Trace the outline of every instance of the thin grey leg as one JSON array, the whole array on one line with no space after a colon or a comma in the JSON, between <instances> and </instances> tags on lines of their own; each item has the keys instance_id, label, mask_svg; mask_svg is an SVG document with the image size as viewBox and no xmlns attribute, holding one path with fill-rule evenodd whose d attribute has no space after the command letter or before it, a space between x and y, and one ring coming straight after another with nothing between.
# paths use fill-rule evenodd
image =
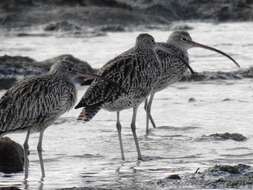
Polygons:
<instances>
[{"instance_id":1,"label":"thin grey leg","mask_svg":"<svg viewBox=\"0 0 253 190\"><path fill-rule=\"evenodd\" d=\"M144 108L146 113L146 135L148 135L149 131L149 115L147 110L148 102L148 96L145 100Z\"/></svg>"},{"instance_id":2,"label":"thin grey leg","mask_svg":"<svg viewBox=\"0 0 253 190\"><path fill-rule=\"evenodd\" d=\"M117 121L116 125L118 133L119 142L120 144L121 156L122 160L125 160L124 152L122 140L121 129L122 127L120 121L120 113L118 110L117 115Z\"/></svg>"},{"instance_id":3,"label":"thin grey leg","mask_svg":"<svg viewBox=\"0 0 253 190\"><path fill-rule=\"evenodd\" d=\"M149 99L147 97L145 101L145 106L144 106L146 113L146 135L148 135L149 131L149 120L151 121L153 128L156 128L156 125L153 118L151 114L151 108L154 97L154 93L151 93Z\"/></svg>"},{"instance_id":4,"label":"thin grey leg","mask_svg":"<svg viewBox=\"0 0 253 190\"><path fill-rule=\"evenodd\" d=\"M142 160L142 158L139 145L136 133L136 119L137 111L137 107L133 108L133 114L132 118L131 127L135 143L137 151L138 156L138 160Z\"/></svg>"},{"instance_id":5,"label":"thin grey leg","mask_svg":"<svg viewBox=\"0 0 253 190\"><path fill-rule=\"evenodd\" d=\"M24 145L24 161L25 177L25 181L28 177L28 173L29 161L28 157L29 151L29 147L28 143L30 134L30 128L27 132L26 138L25 139L23 147Z\"/></svg>"},{"instance_id":6,"label":"thin grey leg","mask_svg":"<svg viewBox=\"0 0 253 190\"><path fill-rule=\"evenodd\" d=\"M147 109L149 116L149 118L152 124L153 128L156 128L156 125L153 118L151 114L151 108L153 101L155 93L152 93L150 96L148 106L147 104Z\"/></svg>"},{"instance_id":7,"label":"thin grey leg","mask_svg":"<svg viewBox=\"0 0 253 190\"><path fill-rule=\"evenodd\" d=\"M40 164L42 176L41 177L42 181L45 176L44 164L42 154L42 143L44 131L43 129L40 133L39 140L37 148L38 153L39 157Z\"/></svg>"},{"instance_id":8,"label":"thin grey leg","mask_svg":"<svg viewBox=\"0 0 253 190\"><path fill-rule=\"evenodd\" d=\"M44 188L44 184L45 183L41 182L40 183L38 190L43 190Z\"/></svg>"}]
</instances>

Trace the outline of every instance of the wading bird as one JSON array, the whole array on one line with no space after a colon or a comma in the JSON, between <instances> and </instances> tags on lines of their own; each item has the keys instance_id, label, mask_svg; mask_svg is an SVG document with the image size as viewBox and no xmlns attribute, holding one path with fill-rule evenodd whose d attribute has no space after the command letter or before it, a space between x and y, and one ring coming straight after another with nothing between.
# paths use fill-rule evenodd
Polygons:
<instances>
[{"instance_id":1,"label":"wading bird","mask_svg":"<svg viewBox=\"0 0 253 190\"><path fill-rule=\"evenodd\" d=\"M142 159L141 153L136 133L136 116L138 107L145 99L149 94L161 74L161 64L156 53L155 53L158 49L163 50L164 48L156 45L153 37L148 34L141 34L137 37L135 47L121 54L107 63L99 70L98 75L107 80L100 78L95 79L75 108L79 108L83 107L83 109L79 116L79 120L87 121L91 120L100 109L103 108L109 111L117 112L117 120L116 125L118 133L119 143L120 141L121 156L124 161L125 158L123 148L121 133L120 112L122 110L132 108L133 110L131 128L135 143L139 160ZM111 82L108 82L108 79L118 84L115 88L111 88Z\"/></svg>"},{"instance_id":2,"label":"wading bird","mask_svg":"<svg viewBox=\"0 0 253 190\"><path fill-rule=\"evenodd\" d=\"M24 144L25 172L25 180L28 176L28 151L29 147L28 143L29 137L31 132L39 132L39 139L37 148L41 167L42 179L45 177L44 165L42 155L42 142L45 129L49 126L61 115L69 110L74 106L76 99L76 89L74 83L74 79L77 77L84 77L91 78L93 70L88 64L78 63L73 63L69 58L62 57L62 59L55 63L47 74L23 80L19 82L7 91L0 100L0 135L4 135L13 132L26 131L27 133Z\"/></svg>"},{"instance_id":3,"label":"wading bird","mask_svg":"<svg viewBox=\"0 0 253 190\"><path fill-rule=\"evenodd\" d=\"M151 107L155 93L160 91L164 89L170 85L180 80L183 76L189 66L189 59L187 51L191 48L197 47L204 48L209 50L214 51L225 56L234 62L236 66L240 67L238 63L230 56L223 52L217 49L198 43L193 41L189 33L185 31L174 31L169 37L167 43L156 43L166 49L168 51L158 51L157 53L162 65L162 70L160 78L150 94L149 99L147 98L145 101L145 105L144 107L146 111L147 116L146 123L146 134L148 134L149 128L149 119L155 129L156 125L151 114Z\"/></svg>"}]
</instances>

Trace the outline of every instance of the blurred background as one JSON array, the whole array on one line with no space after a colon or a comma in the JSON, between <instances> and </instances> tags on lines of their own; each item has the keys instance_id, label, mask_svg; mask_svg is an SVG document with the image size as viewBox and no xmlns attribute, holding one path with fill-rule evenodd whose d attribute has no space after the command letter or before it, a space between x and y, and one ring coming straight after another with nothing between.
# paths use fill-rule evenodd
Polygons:
<instances>
[{"instance_id":1,"label":"blurred background","mask_svg":"<svg viewBox=\"0 0 253 190\"><path fill-rule=\"evenodd\" d=\"M192 32L192 36L197 37L210 45L218 45L215 41L224 36L229 36L229 41L222 42L222 46L230 43L233 38L233 34L244 32L249 25L244 23L253 20L253 1L249 0L181 0L177 1L173 0L111 0L0 0L0 36L1 40L0 49L0 88L9 88L16 80L16 79L45 72L55 60L47 60L65 54L71 54L82 60L90 61L94 67L102 66L107 61L114 56L128 48L134 43L134 39L139 32L164 31L165 35L155 35L157 41L161 40L166 41L168 37L166 31L181 30L192 30L196 29L196 22L202 31ZM93 47L99 48L107 50L97 55L93 53ZM83 46L89 40L93 41L84 50L80 51ZM218 34L219 30L226 28L227 33ZM240 39L248 40L247 34L240 36ZM204 39L203 32L208 36L207 31L211 38ZM248 49L243 50L245 59L248 53ZM104 40L104 46L98 45L98 43ZM58 38L68 38L68 40L61 40ZM112 48L110 53L108 53L108 47ZM127 41L123 43L117 43L122 40ZM239 51L238 49L231 54L235 54ZM109 37L114 33L116 37ZM237 24L228 25L232 22ZM116 40L117 47L114 46ZM245 63L246 67L250 64ZM243 24L237 22L244 22Z\"/></svg>"},{"instance_id":2,"label":"blurred background","mask_svg":"<svg viewBox=\"0 0 253 190\"><path fill-rule=\"evenodd\" d=\"M253 2L250 0L180 0L178 1L172 0L99 0L3 0L0 2L1 12L0 18L2 27L23 27L36 26L44 24L48 24L48 22L67 20L72 22L80 27L84 27L104 25L119 24L123 28L130 26L165 24L170 24L170 21L189 20L215 21L219 22L224 21L248 21L253 19L253 10L252 12Z\"/></svg>"}]
</instances>

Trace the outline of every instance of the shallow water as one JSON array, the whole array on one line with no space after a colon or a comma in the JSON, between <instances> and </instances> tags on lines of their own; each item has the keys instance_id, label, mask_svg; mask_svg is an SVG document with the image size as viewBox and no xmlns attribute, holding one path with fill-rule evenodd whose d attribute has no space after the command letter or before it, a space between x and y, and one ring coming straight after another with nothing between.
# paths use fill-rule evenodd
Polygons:
<instances>
[{"instance_id":1,"label":"shallow water","mask_svg":"<svg viewBox=\"0 0 253 190\"><path fill-rule=\"evenodd\" d=\"M23 173L13 174L6 176L0 173L0 187L9 184L20 188L35 189L50 189L70 187L111 187L116 189L120 187L141 187L143 183L162 178L174 173L194 172L198 168L204 169L215 164L234 164L241 163L253 165L253 130L252 125L253 88L251 79L235 80L185 83L177 83L156 95L152 112L158 126L157 130L152 128L150 136L145 137L145 117L142 104L139 109L137 121L137 130L141 148L145 161L138 162L130 127L132 110L122 111L121 118L123 129L123 141L127 160L123 163L120 158L120 153L115 123L116 114L104 111L100 112L91 122L84 124L75 120L80 110L72 110L60 118L58 123L47 129L45 133L43 157L45 162L46 174L45 182L40 183L40 168L36 148L38 135L34 134L30 139L30 176L26 185L23 184ZM127 32L125 33L111 33L106 36L87 39L76 38L36 37L0 37L0 54L29 56L39 60L50 58L65 53L72 54L78 58L86 60L95 67L99 67L119 53L134 44L134 39L139 32ZM195 28L190 32L194 40L223 50L229 53L240 63L243 68L252 66L253 23L214 24L188 23ZM213 70L229 71L238 69L229 60L214 53L200 49L195 49L190 51L192 66L196 71ZM203 135L226 132L241 133L249 139L245 142L223 141L201 141L197 140ZM170 32L152 30L147 32L153 34L157 41L165 41ZM23 145L25 134L10 134L11 138ZM85 87L79 87L79 99L85 91ZM191 97L196 98L195 102L188 102Z\"/></svg>"}]
</instances>

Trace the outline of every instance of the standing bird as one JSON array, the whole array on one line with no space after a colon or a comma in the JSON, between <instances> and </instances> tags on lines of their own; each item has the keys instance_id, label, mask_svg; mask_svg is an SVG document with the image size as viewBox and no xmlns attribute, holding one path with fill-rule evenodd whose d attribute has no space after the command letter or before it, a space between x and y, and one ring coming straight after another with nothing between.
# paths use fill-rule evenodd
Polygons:
<instances>
[{"instance_id":1,"label":"standing bird","mask_svg":"<svg viewBox=\"0 0 253 190\"><path fill-rule=\"evenodd\" d=\"M25 180L28 176L28 151L29 147L28 144L29 137L31 132L39 132L40 134L37 148L38 152L42 175L42 180L45 176L42 154L42 142L45 129L53 123L58 117L71 109L74 105L76 101L76 89L74 83L74 79L77 77L91 77L93 71L88 64L70 62L72 60L63 58L55 63L47 74L23 80L18 83L7 91L0 100L0 135L4 135L12 132L27 131L27 133L24 144L25 172Z\"/></svg>"},{"instance_id":2,"label":"standing bird","mask_svg":"<svg viewBox=\"0 0 253 190\"><path fill-rule=\"evenodd\" d=\"M161 73L161 64L155 51L159 49L163 50L165 48L157 46L152 36L148 34L141 34L137 37L135 46L111 60L100 69L98 73L99 76L104 77L95 79L75 108L75 109L83 107L83 109L79 116L79 120L87 121L91 120L100 109L103 108L109 111L117 112L117 121L116 125L118 133L119 143L120 141L121 156L124 161L125 158L123 148L121 133L120 114L121 110L132 108L133 112L131 127L136 147L139 161L142 158L136 133L136 116L138 107L145 99L148 96ZM111 82L106 81L107 79L118 84L115 88L111 88Z\"/></svg>"},{"instance_id":3,"label":"standing bird","mask_svg":"<svg viewBox=\"0 0 253 190\"><path fill-rule=\"evenodd\" d=\"M234 62L239 68L241 66L230 56L223 52L219 50L193 41L189 33L185 31L174 31L169 37L167 43L159 43L157 44L165 48L168 52L162 51L157 52L158 56L161 61L162 69L161 76L158 82L155 86L153 90L150 94L149 99L147 98L145 101L145 105L144 107L146 111L147 116L146 127L146 134L148 134L149 128L149 119L155 129L156 127L155 123L151 114L151 107L152 103L155 93L160 91L164 89L170 85L180 80L183 76L189 66L189 59L187 51L191 48L198 47L204 48L221 54L227 57ZM193 72L193 70L190 71Z\"/></svg>"}]
</instances>

